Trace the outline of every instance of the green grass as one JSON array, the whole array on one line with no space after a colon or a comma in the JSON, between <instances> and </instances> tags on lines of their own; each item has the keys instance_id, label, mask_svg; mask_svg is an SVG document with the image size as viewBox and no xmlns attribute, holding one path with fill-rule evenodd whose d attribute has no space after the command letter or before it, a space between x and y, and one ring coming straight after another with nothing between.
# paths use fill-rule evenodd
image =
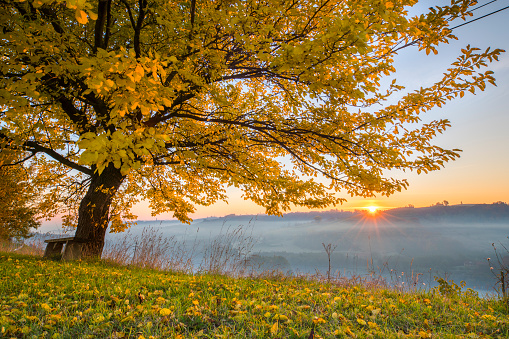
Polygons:
<instances>
[{"instance_id":1,"label":"green grass","mask_svg":"<svg viewBox=\"0 0 509 339\"><path fill-rule=\"evenodd\" d=\"M473 291L459 292L452 284L442 283L442 289L437 288L427 292L399 292L394 290L356 286L345 287L293 278L263 279L243 279L209 275L190 275L120 266L100 261L61 262L43 259L39 257L0 253L0 338L229 338L476 338L509 338L509 316L501 301L481 299Z\"/></svg>"}]
</instances>

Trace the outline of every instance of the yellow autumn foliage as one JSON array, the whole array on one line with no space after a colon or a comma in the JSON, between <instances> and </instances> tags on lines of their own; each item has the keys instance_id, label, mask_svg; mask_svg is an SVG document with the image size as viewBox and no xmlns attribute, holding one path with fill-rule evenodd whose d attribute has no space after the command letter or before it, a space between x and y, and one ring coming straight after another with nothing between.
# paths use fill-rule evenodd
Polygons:
<instances>
[{"instance_id":1,"label":"yellow autumn foliage","mask_svg":"<svg viewBox=\"0 0 509 339\"><path fill-rule=\"evenodd\" d=\"M119 232L130 226L124 221L137 219L129 210L137 201L147 200L155 215L171 211L181 222L189 222L196 205L209 205L226 198L226 186L242 188L243 197L265 207L267 213L279 215L294 206L321 208L342 203L346 196L389 195L407 188L407 180L385 176L391 170L435 171L459 156L459 151L433 145L433 138L451 125L446 118L422 123L422 114L470 91L483 90L495 79L484 67L499 56L501 49L480 51L467 45L439 82L416 90L405 90L394 78L394 57L403 45L413 44L425 53L437 53L437 45L455 38L448 26L453 19L465 17L475 0L458 0L411 17L408 12L418 1L332 0L301 0L290 2L274 0L219 1L128 0L108 2L92 0L14 0L0 3L2 65L0 69L0 147L34 153L32 161L54 175L53 187L44 192L50 197L49 214L64 213L64 223L77 226L76 236L89 239L84 248L85 253L100 255L106 227ZM396 93L400 99L387 104Z\"/></svg>"}]
</instances>

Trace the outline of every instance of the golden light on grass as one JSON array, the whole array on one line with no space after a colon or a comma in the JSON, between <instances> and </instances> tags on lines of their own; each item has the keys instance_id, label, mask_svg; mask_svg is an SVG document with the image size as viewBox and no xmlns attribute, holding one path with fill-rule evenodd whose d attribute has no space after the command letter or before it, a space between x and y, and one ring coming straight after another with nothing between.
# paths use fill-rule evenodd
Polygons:
<instances>
[{"instance_id":1,"label":"golden light on grass","mask_svg":"<svg viewBox=\"0 0 509 339\"><path fill-rule=\"evenodd\" d=\"M318 276L317 281L288 276L280 280L267 280L265 276L248 278L205 272L199 275L183 272L136 268L103 262L62 262L3 252L0 255L0 267L9 279L0 279L0 304L2 320L9 320L0 325L2 338L43 337L61 337L62 327L75 337L106 337L106 332L113 332L116 338L128 337L133 328L143 328L143 337L182 338L182 330L171 323L178 318L182 327L186 326L187 337L199 337L206 331L222 337L232 337L232 331L227 326L217 326L209 320L214 315L214 321L232 323L239 333L263 333L252 338L265 338L268 331L272 337L285 338L293 337L310 338L314 330L309 330L309 324L325 337L399 337L399 326L405 326L414 338L429 338L432 332L437 338L454 337L478 337L476 332L508 334L507 312L498 299L485 299L473 293L463 292L451 281L436 281L447 289L438 290L430 297L429 292L413 288L397 290L376 278L341 277L340 284L326 282ZM327 305L331 317L317 315L315 310L308 305ZM80 295L79 303L69 302L66 297L72 295ZM294 317L290 327L290 311L298 309L299 317ZM129 300L137 300L135 309L128 316L124 310L133 310ZM437 315L450 327L431 320ZM382 319L384 310L398 315ZM98 292L84 293L91 284ZM270 303L265 302L269 292L275 297ZM225 305L240 305L234 309L225 311ZM361 309L369 314L368 318L358 313ZM64 316L79 312L79 317ZM217 290L224 290L219 300ZM47 298L49 294L57 297L53 300ZM48 320L41 324L41 316ZM151 319L152 326L148 325L147 318ZM10 309L8 318L3 314ZM195 293L202 286L209 286ZM461 312L456 311L460 302ZM132 286L144 286L140 290ZM349 325L337 326L339 322ZM97 298L98 293L106 297ZM423 317L423 309L428 313ZM82 312L76 309L88 309Z\"/></svg>"}]
</instances>

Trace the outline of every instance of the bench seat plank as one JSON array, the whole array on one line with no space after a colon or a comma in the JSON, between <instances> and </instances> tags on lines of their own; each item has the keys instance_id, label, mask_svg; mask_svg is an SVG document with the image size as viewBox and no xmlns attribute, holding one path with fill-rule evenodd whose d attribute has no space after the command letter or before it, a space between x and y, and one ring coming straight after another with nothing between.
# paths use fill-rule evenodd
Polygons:
<instances>
[{"instance_id":1,"label":"bench seat plank","mask_svg":"<svg viewBox=\"0 0 509 339\"><path fill-rule=\"evenodd\" d=\"M69 241L80 242L87 242L85 241L87 240L73 237L67 237L66 238L62 238L48 239L43 241L46 243L65 243Z\"/></svg>"}]
</instances>

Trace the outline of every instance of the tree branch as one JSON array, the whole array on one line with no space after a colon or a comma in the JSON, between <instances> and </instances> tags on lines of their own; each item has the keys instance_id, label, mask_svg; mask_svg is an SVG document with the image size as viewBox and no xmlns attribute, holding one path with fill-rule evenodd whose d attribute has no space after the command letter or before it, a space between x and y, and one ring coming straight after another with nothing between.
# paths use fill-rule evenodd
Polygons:
<instances>
[{"instance_id":1,"label":"tree branch","mask_svg":"<svg viewBox=\"0 0 509 339\"><path fill-rule=\"evenodd\" d=\"M98 12L98 17L95 24L95 29L94 44L93 53L95 54L99 48L103 49L107 46L104 45L104 27L106 23L107 19L108 9L109 5L109 1L105 0L99 0L98 7L97 6Z\"/></svg>"},{"instance_id":2,"label":"tree branch","mask_svg":"<svg viewBox=\"0 0 509 339\"><path fill-rule=\"evenodd\" d=\"M58 16L56 15L54 10L48 6L44 6L40 7L39 10L43 15L50 19L50 22L52 26L57 33L62 34L65 32L62 26L58 21Z\"/></svg>"},{"instance_id":3,"label":"tree branch","mask_svg":"<svg viewBox=\"0 0 509 339\"><path fill-rule=\"evenodd\" d=\"M141 57L141 53L140 38L143 22L145 18L146 11L145 11L147 4L146 0L139 0L138 2L139 10L139 14L137 20L136 25L134 28L134 36L133 41L136 57L137 58Z\"/></svg>"},{"instance_id":4,"label":"tree branch","mask_svg":"<svg viewBox=\"0 0 509 339\"><path fill-rule=\"evenodd\" d=\"M73 104L69 99L62 95L56 99L60 104L62 108L72 122L78 127L78 131L82 132L86 132L90 130L90 126L88 121L84 113L76 108Z\"/></svg>"},{"instance_id":5,"label":"tree branch","mask_svg":"<svg viewBox=\"0 0 509 339\"><path fill-rule=\"evenodd\" d=\"M134 29L136 28L136 24L133 16L132 11L129 5L126 0L121 0L121 1L125 6L129 16L129 19L131 23L132 28Z\"/></svg>"},{"instance_id":6,"label":"tree branch","mask_svg":"<svg viewBox=\"0 0 509 339\"><path fill-rule=\"evenodd\" d=\"M93 171L87 167L79 165L52 149L41 145L35 141L29 140L24 142L20 145L16 145L13 140L2 132L0 132L0 140L4 142L8 146L2 145L2 148L17 150L22 150L32 152L32 155L23 160L27 160L37 153L43 153L49 156L55 160L68 167L88 175L93 175Z\"/></svg>"},{"instance_id":7,"label":"tree branch","mask_svg":"<svg viewBox=\"0 0 509 339\"><path fill-rule=\"evenodd\" d=\"M195 29L194 28L195 16L196 3L196 0L192 0L191 3L191 11L190 16L191 30Z\"/></svg>"},{"instance_id":8,"label":"tree branch","mask_svg":"<svg viewBox=\"0 0 509 339\"><path fill-rule=\"evenodd\" d=\"M32 152L31 154L24 158L13 163L9 163L5 164L6 163L0 163L0 168L2 167L15 166L20 164L28 160L36 155L36 153Z\"/></svg>"},{"instance_id":9,"label":"tree branch","mask_svg":"<svg viewBox=\"0 0 509 339\"><path fill-rule=\"evenodd\" d=\"M111 24L112 26L111 19L111 6L112 0L108 0L107 11L107 15L106 30L104 40L104 46L107 47L108 45L109 39L111 35Z\"/></svg>"},{"instance_id":10,"label":"tree branch","mask_svg":"<svg viewBox=\"0 0 509 339\"><path fill-rule=\"evenodd\" d=\"M44 153L51 157L55 160L70 168L74 169L88 175L93 175L93 171L87 167L77 164L66 158L62 155L52 149L43 146L34 141L26 141L22 147L27 151Z\"/></svg>"}]
</instances>

